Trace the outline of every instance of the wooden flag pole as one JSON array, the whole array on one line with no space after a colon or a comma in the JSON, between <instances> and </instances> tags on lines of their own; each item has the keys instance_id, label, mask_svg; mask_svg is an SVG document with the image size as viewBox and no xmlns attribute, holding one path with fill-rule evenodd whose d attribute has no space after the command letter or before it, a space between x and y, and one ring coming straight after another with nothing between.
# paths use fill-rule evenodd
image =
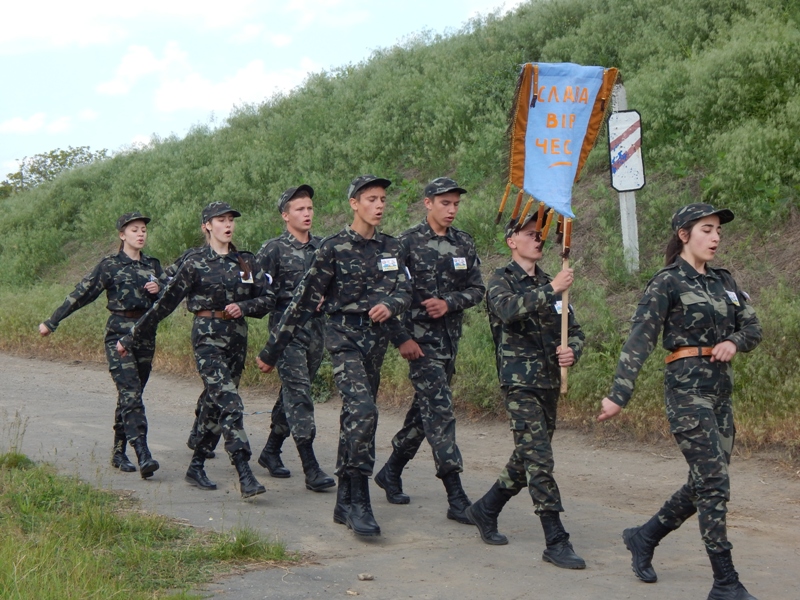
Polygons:
<instances>
[{"instance_id":1,"label":"wooden flag pole","mask_svg":"<svg viewBox=\"0 0 800 600\"><path fill-rule=\"evenodd\" d=\"M561 337L561 347L565 349L568 345L569 332L568 334L569 310L569 288L562 293L562 306ZM570 263L569 258L572 228L572 218L564 218L563 242L562 259L562 269L569 268ZM568 367L561 367L561 381L560 394L565 395L568 389Z\"/></svg>"}]
</instances>

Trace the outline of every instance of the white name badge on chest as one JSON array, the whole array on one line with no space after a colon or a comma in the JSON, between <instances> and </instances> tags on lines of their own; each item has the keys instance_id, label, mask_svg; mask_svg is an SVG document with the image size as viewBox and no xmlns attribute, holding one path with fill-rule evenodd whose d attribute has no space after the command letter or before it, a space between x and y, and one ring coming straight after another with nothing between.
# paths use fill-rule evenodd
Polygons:
<instances>
[{"instance_id":1,"label":"white name badge on chest","mask_svg":"<svg viewBox=\"0 0 800 600\"><path fill-rule=\"evenodd\" d=\"M453 265L455 270L467 270L467 262L465 257L453 257Z\"/></svg>"},{"instance_id":2,"label":"white name badge on chest","mask_svg":"<svg viewBox=\"0 0 800 600\"><path fill-rule=\"evenodd\" d=\"M252 272L248 274L247 273L247 278L245 278L245 273L242 271L240 271L240 276L242 284L243 283L247 283L252 284L253 282L253 277Z\"/></svg>"},{"instance_id":3,"label":"white name badge on chest","mask_svg":"<svg viewBox=\"0 0 800 600\"><path fill-rule=\"evenodd\" d=\"M737 294L733 291L726 290L726 292L732 303L736 306L740 306L740 303Z\"/></svg>"},{"instance_id":4,"label":"white name badge on chest","mask_svg":"<svg viewBox=\"0 0 800 600\"><path fill-rule=\"evenodd\" d=\"M562 313L562 302L563 301L559 300L555 302L554 307L557 314L561 315Z\"/></svg>"},{"instance_id":5,"label":"white name badge on chest","mask_svg":"<svg viewBox=\"0 0 800 600\"><path fill-rule=\"evenodd\" d=\"M383 258L380 262L380 269L385 272L390 271L397 271L398 267L397 258Z\"/></svg>"}]
</instances>

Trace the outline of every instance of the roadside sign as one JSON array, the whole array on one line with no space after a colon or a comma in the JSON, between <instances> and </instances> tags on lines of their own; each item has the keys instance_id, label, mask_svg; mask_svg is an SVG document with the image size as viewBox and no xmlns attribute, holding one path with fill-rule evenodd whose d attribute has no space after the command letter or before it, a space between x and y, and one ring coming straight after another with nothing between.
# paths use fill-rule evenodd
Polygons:
<instances>
[{"instance_id":1,"label":"roadside sign","mask_svg":"<svg viewBox=\"0 0 800 600\"><path fill-rule=\"evenodd\" d=\"M613 112L608 119L608 128L610 159L611 185L617 192L626 192L638 190L645 186L645 176L641 146L642 138L640 113L634 110L623 110L625 111Z\"/></svg>"}]
</instances>

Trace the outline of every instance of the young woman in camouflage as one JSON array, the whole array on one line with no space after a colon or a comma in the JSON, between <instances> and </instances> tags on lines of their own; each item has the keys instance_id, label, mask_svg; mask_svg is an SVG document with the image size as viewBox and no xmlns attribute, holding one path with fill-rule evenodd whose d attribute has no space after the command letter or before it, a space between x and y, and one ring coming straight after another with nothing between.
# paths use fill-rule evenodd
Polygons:
<instances>
[{"instance_id":1,"label":"young woman in camouflage","mask_svg":"<svg viewBox=\"0 0 800 600\"><path fill-rule=\"evenodd\" d=\"M651 563L655 547L668 534L697 512L702 538L713 569L714 581L708 600L755 600L742 585L734 568L726 528L727 502L730 496L729 466L735 433L732 406L733 373L731 361L737 352L749 352L761 341L762 330L748 297L725 269L710 267L707 263L714 258L720 242L721 225L733 220L734 214L728 209L715 210L710 204L695 203L682 207L672 217L673 237L667 248L666 266L651 279L634 315L630 334L623 348L609 396L603 399L600 421L615 417L631 398L636 378L644 362L655 348L659 332L663 330L663 345L671 354L666 358L665 379L665 404L671 431L689 466L688 482L673 495L646 524L624 530L623 539L632 556L632 568L637 577L647 583L655 582L657 577Z\"/></svg>"},{"instance_id":2,"label":"young woman in camouflage","mask_svg":"<svg viewBox=\"0 0 800 600\"><path fill-rule=\"evenodd\" d=\"M142 337L150 335L161 321L174 311L185 296L189 311L195 314L192 337L197 368L205 383L207 403L202 407L201 417L203 437L197 443L186 477L187 482L205 490L216 490L216 484L208 479L204 470L204 462L222 434L225 440L225 448L239 475L240 489L243 498L265 493L265 489L254 477L248 463L251 456L250 445L243 426L243 404L237 388L244 366L247 347L247 325L244 316L262 316L274 307L274 296L252 253L237 251L231 242L236 218L241 214L224 202L215 202L205 207L202 213L203 224L210 234L208 245L185 257L182 263L156 303L145 313L128 334L117 343L121 355Z\"/></svg>"},{"instance_id":3,"label":"young woman in camouflage","mask_svg":"<svg viewBox=\"0 0 800 600\"><path fill-rule=\"evenodd\" d=\"M116 348L117 341L129 331L136 321L154 302L165 278L159 261L142 253L147 237L147 225L151 219L137 212L121 215L116 224L121 242L118 253L104 258L76 287L49 319L39 325L40 335L46 336L55 331L61 321L74 312L96 300L102 292L106 292L108 309L111 313L107 321L104 342L110 373L119 393L114 424L114 448L110 464L124 472L134 472L136 468L125 455L126 442L130 443L137 455L142 478L150 478L160 465L152 457L147 445L147 423L142 394L149 377L155 348L155 332L138 340L126 357L120 355Z\"/></svg>"}]
</instances>

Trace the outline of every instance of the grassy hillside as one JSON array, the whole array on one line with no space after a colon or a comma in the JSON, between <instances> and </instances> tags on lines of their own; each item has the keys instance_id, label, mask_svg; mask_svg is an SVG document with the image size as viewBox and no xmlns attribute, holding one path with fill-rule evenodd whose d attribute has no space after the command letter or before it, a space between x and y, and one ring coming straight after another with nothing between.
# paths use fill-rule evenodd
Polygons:
<instances>
[{"instance_id":1,"label":"grassy hillside","mask_svg":"<svg viewBox=\"0 0 800 600\"><path fill-rule=\"evenodd\" d=\"M642 112L648 185L638 196L642 273L630 277L622 266L616 195L608 186L606 144L599 143L576 190L575 261L579 279L572 298L587 332L588 352L571 374L571 391L563 413L575 423L591 424L589 418L608 386L638 292L661 263L671 212L680 204L701 199L734 208L739 218L726 229L725 251L718 263L730 268L755 299L767 339L751 356L737 358L740 439L755 446L777 443L793 449L799 438L798 414L800 304L795 298L798 251L785 240L800 237L794 222L800 193L800 5L794 0L543 0L523 5L512 14L478 19L445 36L421 33L396 46L377 51L365 62L314 75L292 93L238 109L219 127L198 126L184 138L158 139L149 147L69 172L53 182L4 200L0 232L0 344L4 347L101 359L102 307L98 304L69 319L54 337L42 343L34 338L34 325L47 316L85 271L114 244L113 222L120 213L136 208L152 216L149 251L167 262L198 241L200 208L211 200L227 200L244 213L237 230L239 246L254 249L282 228L274 205L281 190L302 180L315 186L316 231L330 234L349 220L344 190L352 176L369 171L393 179L385 230L396 233L422 216L421 191L425 181L445 173L470 190L456 224L474 234L487 271L507 260L499 228L492 221L505 180L505 132L518 66L525 61L565 61L619 67L628 91L629 106ZM498 398L488 326L482 306L469 314L455 388L459 400L493 410ZM663 431L659 353L646 366L632 407L615 427L632 428L642 435ZM174 370L191 371L187 314L175 316L160 331L159 363ZM385 393L401 397L409 394L400 358L391 354L384 373ZM253 349L264 342L263 323L252 328ZM545 260L551 273L558 268L554 251Z\"/></svg>"}]
</instances>

